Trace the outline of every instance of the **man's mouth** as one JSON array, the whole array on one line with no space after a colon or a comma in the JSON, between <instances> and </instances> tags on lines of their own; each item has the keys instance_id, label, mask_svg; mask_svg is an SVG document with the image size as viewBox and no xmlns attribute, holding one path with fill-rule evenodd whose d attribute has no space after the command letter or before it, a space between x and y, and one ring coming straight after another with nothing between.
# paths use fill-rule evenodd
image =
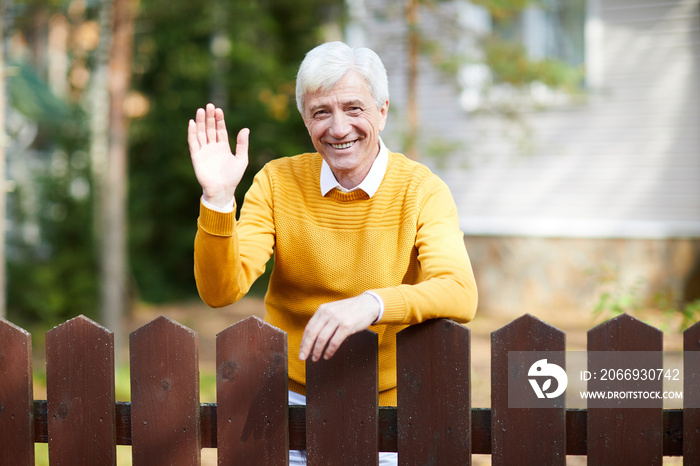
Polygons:
<instances>
[{"instance_id":1,"label":"man's mouth","mask_svg":"<svg viewBox=\"0 0 700 466\"><path fill-rule=\"evenodd\" d=\"M352 141L348 142L339 144L329 144L335 149L336 149L340 150L350 148L355 142L356 141Z\"/></svg>"}]
</instances>

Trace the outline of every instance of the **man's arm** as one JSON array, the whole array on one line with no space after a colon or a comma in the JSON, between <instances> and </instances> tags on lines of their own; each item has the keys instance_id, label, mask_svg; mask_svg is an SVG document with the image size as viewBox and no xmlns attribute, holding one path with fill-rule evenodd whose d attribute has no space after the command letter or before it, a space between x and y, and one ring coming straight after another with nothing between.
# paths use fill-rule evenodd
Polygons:
<instances>
[{"instance_id":1,"label":"man's arm","mask_svg":"<svg viewBox=\"0 0 700 466\"><path fill-rule=\"evenodd\" d=\"M213 307L219 307L233 303L247 292L252 282L264 271L264 267L272 252L271 215L265 208L265 187L258 186L266 179L257 177L252 190L259 194L255 199L247 200L257 215L267 216L268 222L258 221L259 229L247 236L254 239L244 245L247 255L242 259L235 217L234 193L248 164L248 145L249 129L242 129L238 134L235 155L231 152L223 112L209 103L205 109L198 109L194 120L188 122L188 141L192 162L197 179L203 190L202 202L195 241L194 270L198 290L204 302Z\"/></svg>"},{"instance_id":2,"label":"man's arm","mask_svg":"<svg viewBox=\"0 0 700 466\"><path fill-rule=\"evenodd\" d=\"M432 318L447 317L462 323L472 319L477 307L477 291L473 273L464 243L463 235L459 228L456 207L448 188L442 181L434 176L424 188L424 195L421 202L415 243L423 277L420 283L411 285L405 284L371 291L380 297L385 307L381 324L415 324ZM300 349L300 359L304 360L309 357L314 361L322 358L329 359L348 336L365 329L376 322L380 304L372 295L366 293L353 298L329 303L320 306L306 327Z\"/></svg>"},{"instance_id":3,"label":"man's arm","mask_svg":"<svg viewBox=\"0 0 700 466\"><path fill-rule=\"evenodd\" d=\"M201 204L194 247L194 270L198 291L204 302L213 307L220 307L233 303L245 295L254 281L264 272L266 264L273 253L275 238L275 229L270 199L271 188L267 170L264 169L255 176L252 185L246 195L240 215L240 221L236 221L236 205L231 212L225 213L212 210Z\"/></svg>"},{"instance_id":4,"label":"man's arm","mask_svg":"<svg viewBox=\"0 0 700 466\"><path fill-rule=\"evenodd\" d=\"M460 229L456 206L448 187L442 180L435 176L427 180L419 200L419 212L415 244L422 277L420 282L412 285L404 284L386 288L371 290L381 297L385 305L385 309L381 323L398 325L405 324L411 325L435 318L448 318L465 324L473 318L477 308L478 294L473 272L464 241L464 235Z\"/></svg>"}]
</instances>

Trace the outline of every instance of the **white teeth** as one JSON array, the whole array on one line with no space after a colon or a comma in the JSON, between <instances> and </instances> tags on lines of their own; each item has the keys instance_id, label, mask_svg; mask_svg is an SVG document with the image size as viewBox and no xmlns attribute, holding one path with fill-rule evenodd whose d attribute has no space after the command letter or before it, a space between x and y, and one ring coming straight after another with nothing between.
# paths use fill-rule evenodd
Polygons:
<instances>
[{"instance_id":1,"label":"white teeth","mask_svg":"<svg viewBox=\"0 0 700 466\"><path fill-rule=\"evenodd\" d=\"M331 144L332 147L336 149L345 149L351 147L354 143L354 141L350 142L341 144Z\"/></svg>"}]
</instances>

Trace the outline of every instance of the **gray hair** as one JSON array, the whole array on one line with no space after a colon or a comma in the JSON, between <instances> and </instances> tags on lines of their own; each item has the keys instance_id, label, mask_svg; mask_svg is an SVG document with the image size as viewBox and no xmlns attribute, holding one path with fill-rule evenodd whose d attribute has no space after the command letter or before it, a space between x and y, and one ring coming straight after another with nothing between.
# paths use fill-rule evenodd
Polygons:
<instances>
[{"instance_id":1,"label":"gray hair","mask_svg":"<svg viewBox=\"0 0 700 466\"><path fill-rule=\"evenodd\" d=\"M322 44L316 47L307 53L298 70L296 84L296 98L298 111L304 116L304 99L306 94L318 91L329 92L349 71L354 70L364 77L366 81L378 107L381 108L389 98L388 81L386 70L379 56L369 48L352 48L342 42L336 41Z\"/></svg>"}]
</instances>

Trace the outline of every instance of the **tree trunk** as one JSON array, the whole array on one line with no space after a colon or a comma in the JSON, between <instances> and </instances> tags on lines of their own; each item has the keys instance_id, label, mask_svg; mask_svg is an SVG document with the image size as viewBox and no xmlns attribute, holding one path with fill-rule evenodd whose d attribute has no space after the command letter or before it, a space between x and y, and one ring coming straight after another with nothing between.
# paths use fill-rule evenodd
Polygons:
<instances>
[{"instance_id":1,"label":"tree trunk","mask_svg":"<svg viewBox=\"0 0 700 466\"><path fill-rule=\"evenodd\" d=\"M115 346L122 343L122 322L127 303L127 275L126 218L128 122L123 106L130 86L134 24L134 17L137 6L137 0L113 0L112 11L113 16L111 44L110 49L108 91L109 95L108 144L107 158L101 182L99 201L101 244L101 309L105 326L115 333ZM108 8L109 1L104 7Z\"/></svg>"},{"instance_id":2,"label":"tree trunk","mask_svg":"<svg viewBox=\"0 0 700 466\"><path fill-rule=\"evenodd\" d=\"M7 18L8 0L0 0L0 318L6 317L6 253L5 249L6 245L6 185L5 181L6 175L6 163L5 148L7 145L7 140L5 128L5 117L7 105L6 100L6 91L5 78L6 74L5 57L5 30L4 26L5 18Z\"/></svg>"},{"instance_id":3,"label":"tree trunk","mask_svg":"<svg viewBox=\"0 0 700 466\"><path fill-rule=\"evenodd\" d=\"M419 129L419 121L417 95L419 65L420 43L420 39L418 27L418 6L419 0L408 0L406 11L406 20L408 31L408 94L407 98L408 112L408 131L406 149L406 155L411 159L418 160L417 147L417 137Z\"/></svg>"}]
</instances>

